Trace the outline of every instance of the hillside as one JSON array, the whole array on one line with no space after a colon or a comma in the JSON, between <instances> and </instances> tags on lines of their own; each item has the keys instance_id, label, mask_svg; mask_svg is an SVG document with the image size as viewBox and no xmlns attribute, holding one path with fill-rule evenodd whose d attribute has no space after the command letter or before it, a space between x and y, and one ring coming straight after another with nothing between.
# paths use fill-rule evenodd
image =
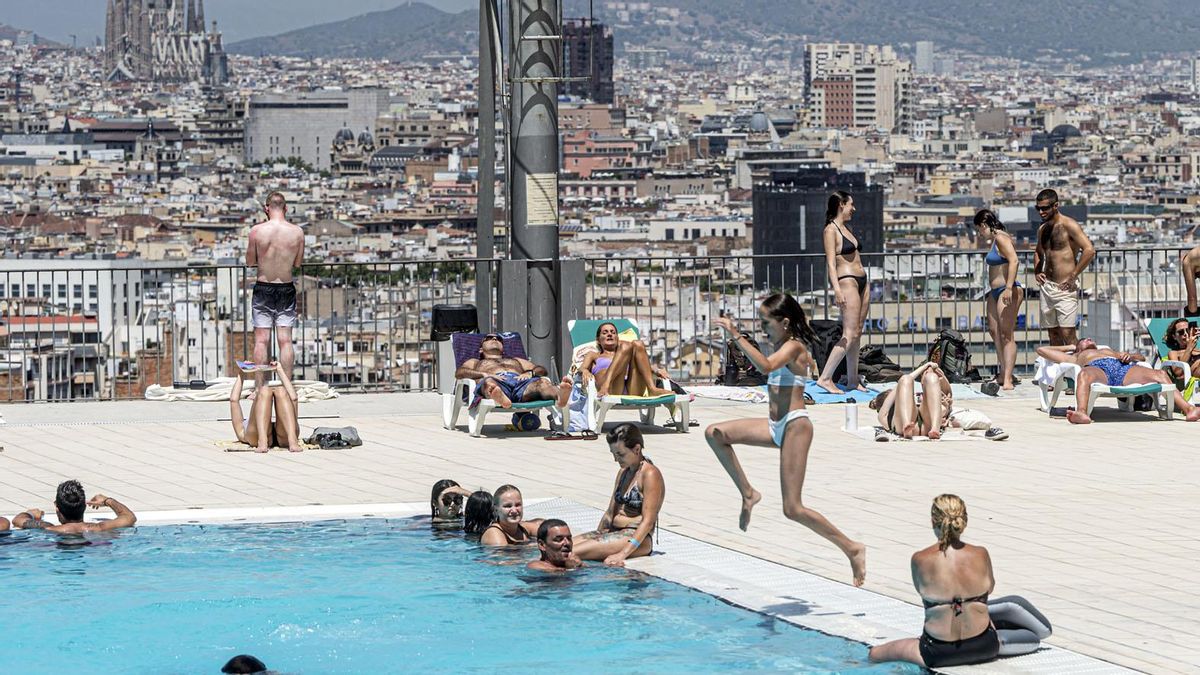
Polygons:
<instances>
[{"instance_id":1,"label":"hillside","mask_svg":"<svg viewBox=\"0 0 1200 675\"><path fill-rule=\"evenodd\" d=\"M231 44L226 49L231 52L256 56L260 54L314 58L368 58L401 61L415 59L428 54L473 53L477 50L478 15L474 11L451 14L421 3L407 3L389 10L365 14L341 21L300 29L273 36L250 39Z\"/></svg>"},{"instance_id":2,"label":"hillside","mask_svg":"<svg viewBox=\"0 0 1200 675\"><path fill-rule=\"evenodd\" d=\"M26 32L21 29L0 23L0 40L10 40L15 41L22 32ZM58 47L62 45L35 34L33 43L38 45Z\"/></svg>"}]
</instances>

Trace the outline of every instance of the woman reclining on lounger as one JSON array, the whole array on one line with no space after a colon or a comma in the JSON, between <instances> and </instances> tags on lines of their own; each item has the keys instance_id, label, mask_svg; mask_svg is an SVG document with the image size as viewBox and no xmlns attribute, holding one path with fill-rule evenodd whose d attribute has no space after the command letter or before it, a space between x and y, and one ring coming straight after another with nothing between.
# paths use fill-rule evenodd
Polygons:
<instances>
[{"instance_id":1,"label":"woman reclining on lounger","mask_svg":"<svg viewBox=\"0 0 1200 675\"><path fill-rule=\"evenodd\" d=\"M580 364L584 387L592 379L596 380L597 393L601 396L612 394L660 396L673 393L668 390L655 386L655 375L666 379L670 376L661 368L656 370L650 363L645 345L640 340L624 341L619 340L617 326L609 321L598 326L596 336L597 352L589 353Z\"/></svg>"},{"instance_id":2,"label":"woman reclining on lounger","mask_svg":"<svg viewBox=\"0 0 1200 675\"><path fill-rule=\"evenodd\" d=\"M265 453L272 447L281 447L285 439L290 452L302 452L299 440L298 407L295 390L286 372L278 367L278 362L272 362L267 366L257 365L253 371L244 370L241 365L230 394L231 421L238 441L254 447L256 452ZM278 380L271 380L265 387L265 391L251 402L250 418L243 417L240 401L243 387L243 373L270 370L276 373ZM272 423L272 410L275 418Z\"/></svg>"}]
</instances>

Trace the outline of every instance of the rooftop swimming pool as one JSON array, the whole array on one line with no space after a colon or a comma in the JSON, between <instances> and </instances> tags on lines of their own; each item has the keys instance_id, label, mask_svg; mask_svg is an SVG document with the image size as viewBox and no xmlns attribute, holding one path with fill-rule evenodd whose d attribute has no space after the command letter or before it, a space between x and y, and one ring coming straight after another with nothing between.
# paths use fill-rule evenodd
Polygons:
<instances>
[{"instance_id":1,"label":"rooftop swimming pool","mask_svg":"<svg viewBox=\"0 0 1200 675\"><path fill-rule=\"evenodd\" d=\"M634 571L593 566L562 577L532 573L523 566L536 552L486 552L457 533L432 530L427 519L362 519L310 523L158 526L82 540L61 539L43 532L16 532L0 537L0 581L5 595L0 628L8 644L0 653L0 672L215 673L234 654L251 653L283 673L373 673L454 671L699 672L745 671L920 673L912 666L868 664L866 646L811 631L729 605L708 595Z\"/></svg>"}]
</instances>

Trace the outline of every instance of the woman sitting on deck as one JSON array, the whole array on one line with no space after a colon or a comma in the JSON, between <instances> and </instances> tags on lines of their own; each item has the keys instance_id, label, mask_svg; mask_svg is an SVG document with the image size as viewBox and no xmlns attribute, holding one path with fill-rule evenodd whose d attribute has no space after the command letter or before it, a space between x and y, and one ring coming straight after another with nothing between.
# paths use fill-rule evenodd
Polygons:
<instances>
[{"instance_id":1,"label":"woman sitting on deck","mask_svg":"<svg viewBox=\"0 0 1200 675\"><path fill-rule=\"evenodd\" d=\"M643 453L643 435L634 423L623 423L608 432L606 438L611 452L620 469L615 480L613 494L596 530L573 537L573 553L582 560L596 560L612 566L623 566L626 558L650 555L652 548L651 537L655 529L665 494L665 485L660 471Z\"/></svg>"},{"instance_id":2,"label":"woman sitting on deck","mask_svg":"<svg viewBox=\"0 0 1200 675\"><path fill-rule=\"evenodd\" d=\"M272 447L281 447L285 441L290 452L302 452L299 440L298 407L295 390L286 372L278 367L278 362L271 362L268 366L256 365L253 371L248 371L237 365L239 371L230 393L231 421L237 441L254 447L256 452L265 453ZM260 371L273 371L278 378L265 385L262 395L255 396L251 404L250 417L243 417L240 401L243 385L243 373ZM272 409L274 413L274 422L272 422Z\"/></svg>"},{"instance_id":3,"label":"woman sitting on deck","mask_svg":"<svg viewBox=\"0 0 1200 675\"><path fill-rule=\"evenodd\" d=\"M668 390L655 386L655 376L667 378L668 374L662 369L655 370L650 363L645 345L639 340L621 341L615 323L605 322L598 327L596 335L597 352L589 353L581 363L581 374L585 388L589 379L595 379L598 395L603 396L610 394L638 396L660 396L673 393Z\"/></svg>"},{"instance_id":4,"label":"woman sitting on deck","mask_svg":"<svg viewBox=\"0 0 1200 675\"><path fill-rule=\"evenodd\" d=\"M928 361L911 372L900 377L895 388L872 399L868 405L872 409L878 411L878 418L881 426L891 433L909 439L919 435L937 440L948 426L953 405L953 397L950 382L938 365ZM922 394L916 394L915 383L919 379L922 386Z\"/></svg>"}]
</instances>

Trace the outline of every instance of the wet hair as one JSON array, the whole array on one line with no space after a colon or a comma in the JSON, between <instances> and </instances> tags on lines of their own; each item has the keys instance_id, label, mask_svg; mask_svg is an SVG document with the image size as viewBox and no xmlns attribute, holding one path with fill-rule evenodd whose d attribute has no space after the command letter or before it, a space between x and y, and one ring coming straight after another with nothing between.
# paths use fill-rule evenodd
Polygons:
<instances>
[{"instance_id":1,"label":"wet hair","mask_svg":"<svg viewBox=\"0 0 1200 675\"><path fill-rule=\"evenodd\" d=\"M520 494L520 490L516 486L509 484L505 484L497 488L493 493L493 503L495 507L499 507L500 502L502 495L510 491L514 491Z\"/></svg>"},{"instance_id":2,"label":"wet hair","mask_svg":"<svg viewBox=\"0 0 1200 675\"><path fill-rule=\"evenodd\" d=\"M849 203L852 198L850 194L844 191L838 190L831 194L827 202L827 208L825 216L826 225L836 218L842 207Z\"/></svg>"},{"instance_id":3,"label":"wet hair","mask_svg":"<svg viewBox=\"0 0 1200 675\"><path fill-rule=\"evenodd\" d=\"M1047 188L1040 191L1036 197L1035 202L1048 201L1056 203L1059 201L1059 196L1055 190Z\"/></svg>"},{"instance_id":4,"label":"wet hair","mask_svg":"<svg viewBox=\"0 0 1200 675\"><path fill-rule=\"evenodd\" d=\"M624 447L632 449L636 447L640 449L644 449L644 439L640 430L636 424L627 422L619 425L607 432L606 437L606 442L611 445L621 443Z\"/></svg>"},{"instance_id":5,"label":"wet hair","mask_svg":"<svg viewBox=\"0 0 1200 675\"><path fill-rule=\"evenodd\" d=\"M965 504L961 498L953 494L941 494L933 500L931 511L932 524L940 530L939 545L939 550L944 551L951 545L959 540L967 525L968 519Z\"/></svg>"},{"instance_id":6,"label":"wet hair","mask_svg":"<svg viewBox=\"0 0 1200 675\"><path fill-rule=\"evenodd\" d=\"M82 485L76 480L68 480L61 483L57 489L55 504L65 521L72 522L79 522L83 520L86 509L86 497Z\"/></svg>"},{"instance_id":7,"label":"wet hair","mask_svg":"<svg viewBox=\"0 0 1200 675\"><path fill-rule=\"evenodd\" d=\"M984 225L993 233L997 231L1007 231L1006 228L995 213L989 209L982 209L976 213L974 220L975 226Z\"/></svg>"},{"instance_id":8,"label":"wet hair","mask_svg":"<svg viewBox=\"0 0 1200 675\"><path fill-rule=\"evenodd\" d=\"M286 210L286 200L283 194L277 191L276 191L269 194L266 201L267 209L273 209Z\"/></svg>"},{"instance_id":9,"label":"wet hair","mask_svg":"<svg viewBox=\"0 0 1200 675\"><path fill-rule=\"evenodd\" d=\"M260 660L252 655L242 654L232 658L222 667L221 672L227 674L234 674L247 675L263 672L267 670L267 666Z\"/></svg>"},{"instance_id":10,"label":"wet hair","mask_svg":"<svg viewBox=\"0 0 1200 675\"><path fill-rule=\"evenodd\" d=\"M464 509L464 516L463 531L469 534L482 534L495 520L495 512L492 493L482 490L472 492L466 501Z\"/></svg>"},{"instance_id":11,"label":"wet hair","mask_svg":"<svg viewBox=\"0 0 1200 675\"><path fill-rule=\"evenodd\" d=\"M778 321L788 320L788 330L791 336L807 343L812 343L815 339L815 335L801 306L789 293L775 293L765 299L761 306L767 313L772 318Z\"/></svg>"},{"instance_id":12,"label":"wet hair","mask_svg":"<svg viewBox=\"0 0 1200 675\"><path fill-rule=\"evenodd\" d=\"M431 508L431 516L436 516L438 508L437 500L440 494L446 489L450 487L455 487L460 485L455 481L450 479L442 479L435 483L432 488L430 504Z\"/></svg>"},{"instance_id":13,"label":"wet hair","mask_svg":"<svg viewBox=\"0 0 1200 675\"><path fill-rule=\"evenodd\" d=\"M550 529L557 527L569 527L566 522L560 519L552 518L542 521L537 530L536 538L539 543L546 543Z\"/></svg>"},{"instance_id":14,"label":"wet hair","mask_svg":"<svg viewBox=\"0 0 1200 675\"><path fill-rule=\"evenodd\" d=\"M615 323L609 322L602 322L597 328L595 338L598 344L602 329L606 326L612 326L615 331L618 329Z\"/></svg>"},{"instance_id":15,"label":"wet hair","mask_svg":"<svg viewBox=\"0 0 1200 675\"><path fill-rule=\"evenodd\" d=\"M1178 318L1170 323L1163 338L1164 344L1172 350L1178 350L1183 349L1185 345L1179 342L1175 337L1176 326L1181 323L1190 324L1187 318Z\"/></svg>"}]
</instances>

